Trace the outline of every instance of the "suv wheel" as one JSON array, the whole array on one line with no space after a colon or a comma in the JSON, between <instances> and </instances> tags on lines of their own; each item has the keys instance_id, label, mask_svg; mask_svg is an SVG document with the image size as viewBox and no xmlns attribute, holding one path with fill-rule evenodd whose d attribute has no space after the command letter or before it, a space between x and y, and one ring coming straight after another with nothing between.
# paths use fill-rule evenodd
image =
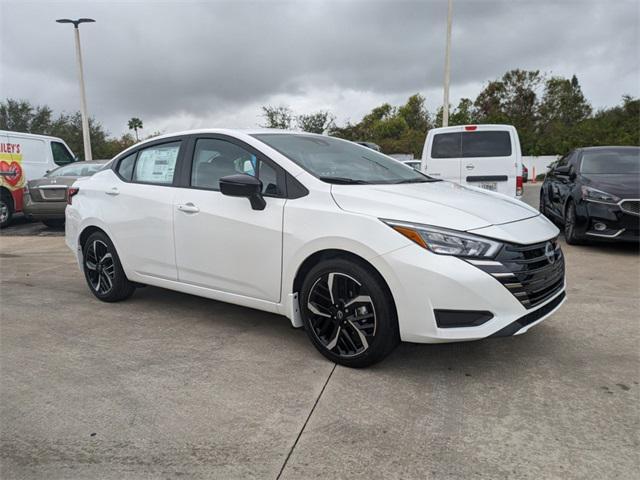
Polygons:
<instances>
[{"instance_id":1,"label":"suv wheel","mask_svg":"<svg viewBox=\"0 0 640 480\"><path fill-rule=\"evenodd\" d=\"M322 262L314 267L305 278L300 294L301 312L306 332L315 347L326 357L332 361L348 367L366 367L381 360L391 352L399 342L399 336L396 312L390 293L381 278L374 272L358 263L344 259L333 259Z\"/></svg>"},{"instance_id":2,"label":"suv wheel","mask_svg":"<svg viewBox=\"0 0 640 480\"><path fill-rule=\"evenodd\" d=\"M129 281L126 276L114 247L107 235L101 232L96 232L89 236L83 248L83 268L88 286L94 295L99 299L106 302L114 302L124 300L130 297L136 289L135 284Z\"/></svg>"}]
</instances>

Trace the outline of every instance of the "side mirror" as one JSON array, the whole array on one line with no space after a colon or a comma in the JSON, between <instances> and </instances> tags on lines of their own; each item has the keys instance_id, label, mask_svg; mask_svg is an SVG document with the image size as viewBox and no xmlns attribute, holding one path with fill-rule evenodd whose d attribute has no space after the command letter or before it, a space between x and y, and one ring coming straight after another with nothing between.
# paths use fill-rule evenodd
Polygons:
<instances>
[{"instance_id":1,"label":"side mirror","mask_svg":"<svg viewBox=\"0 0 640 480\"><path fill-rule=\"evenodd\" d=\"M247 174L236 174L220 178L219 183L221 194L236 197L245 197L249 199L252 209L257 210L262 210L266 207L266 203L262 195L262 182L255 177Z\"/></svg>"},{"instance_id":2,"label":"side mirror","mask_svg":"<svg viewBox=\"0 0 640 480\"><path fill-rule=\"evenodd\" d=\"M567 165L563 166L556 167L553 171L555 171L553 172L559 175L568 176L570 173L571 167Z\"/></svg>"}]
</instances>

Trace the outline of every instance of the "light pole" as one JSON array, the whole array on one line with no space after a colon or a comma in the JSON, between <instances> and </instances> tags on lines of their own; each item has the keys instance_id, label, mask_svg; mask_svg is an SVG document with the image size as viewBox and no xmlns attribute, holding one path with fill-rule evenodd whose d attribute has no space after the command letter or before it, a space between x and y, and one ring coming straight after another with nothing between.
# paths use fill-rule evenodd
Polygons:
<instances>
[{"instance_id":1,"label":"light pole","mask_svg":"<svg viewBox=\"0 0 640 480\"><path fill-rule=\"evenodd\" d=\"M443 103L442 126L444 127L448 126L449 114L449 95L450 73L450 55L451 41L452 19L453 0L448 0L447 32L446 35L445 61L444 76L444 96Z\"/></svg>"},{"instance_id":2,"label":"light pole","mask_svg":"<svg viewBox=\"0 0 640 480\"><path fill-rule=\"evenodd\" d=\"M81 18L76 20L66 19L57 19L56 22L61 23L70 23L74 25L75 41L76 57L80 87L82 128L83 134L84 158L87 161L92 160L89 125L84 80L82 59L79 30L79 24L95 22L95 20L88 18Z\"/></svg>"}]
</instances>

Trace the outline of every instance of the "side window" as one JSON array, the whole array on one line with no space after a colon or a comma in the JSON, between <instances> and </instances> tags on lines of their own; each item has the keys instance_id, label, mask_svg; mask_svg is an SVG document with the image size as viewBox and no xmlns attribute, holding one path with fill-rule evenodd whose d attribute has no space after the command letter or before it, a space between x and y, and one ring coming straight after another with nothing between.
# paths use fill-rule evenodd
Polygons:
<instances>
[{"instance_id":1,"label":"side window","mask_svg":"<svg viewBox=\"0 0 640 480\"><path fill-rule=\"evenodd\" d=\"M257 158L254 154L235 144L224 140L216 139L197 139L195 147L191 175L191 186L204 189L219 190L219 180L223 177L236 174L246 174L258 177L263 183L263 194L280 196L283 192L279 185L277 172L272 166Z\"/></svg>"},{"instance_id":2,"label":"side window","mask_svg":"<svg viewBox=\"0 0 640 480\"><path fill-rule=\"evenodd\" d=\"M139 151L135 166L132 180L135 182L156 184L163 185L170 185L173 183L174 173L180 147L180 142L174 142L153 146Z\"/></svg>"},{"instance_id":3,"label":"side window","mask_svg":"<svg viewBox=\"0 0 640 480\"><path fill-rule=\"evenodd\" d=\"M131 181L133 173L134 165L136 157L136 153L132 153L134 154L129 155L120 161L118 165L117 170L118 175L122 177L125 181Z\"/></svg>"},{"instance_id":4,"label":"side window","mask_svg":"<svg viewBox=\"0 0 640 480\"><path fill-rule=\"evenodd\" d=\"M55 163L60 166L75 162L75 159L70 153L67 149L62 143L53 141L51 143L51 147L53 158Z\"/></svg>"},{"instance_id":5,"label":"side window","mask_svg":"<svg viewBox=\"0 0 640 480\"><path fill-rule=\"evenodd\" d=\"M431 153L431 158L457 158L461 157L461 133L444 133L434 135L434 138Z\"/></svg>"},{"instance_id":6,"label":"side window","mask_svg":"<svg viewBox=\"0 0 640 480\"><path fill-rule=\"evenodd\" d=\"M565 166L567 165L569 160L572 155L572 152L562 157L557 163L554 168Z\"/></svg>"}]
</instances>

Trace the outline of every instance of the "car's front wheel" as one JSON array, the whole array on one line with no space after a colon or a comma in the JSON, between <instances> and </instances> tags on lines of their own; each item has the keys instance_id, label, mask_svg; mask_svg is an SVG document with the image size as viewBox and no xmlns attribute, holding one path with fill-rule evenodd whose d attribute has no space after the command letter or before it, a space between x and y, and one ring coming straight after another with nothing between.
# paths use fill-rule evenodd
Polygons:
<instances>
[{"instance_id":1,"label":"car's front wheel","mask_svg":"<svg viewBox=\"0 0 640 480\"><path fill-rule=\"evenodd\" d=\"M114 246L106 234L98 231L89 236L83 248L83 268L88 286L94 295L99 299L106 302L115 302L129 298L135 290L135 284L128 280L122 266Z\"/></svg>"},{"instance_id":2,"label":"car's front wheel","mask_svg":"<svg viewBox=\"0 0 640 480\"><path fill-rule=\"evenodd\" d=\"M565 239L567 243L572 245L579 244L583 239L577 234L576 229L576 212L575 205L573 201L569 201L566 210L564 222L564 233Z\"/></svg>"},{"instance_id":3,"label":"car's front wheel","mask_svg":"<svg viewBox=\"0 0 640 480\"><path fill-rule=\"evenodd\" d=\"M381 360L391 352L399 342L398 324L394 303L384 281L375 272L358 262L338 258L324 261L312 268L304 280L300 294L301 311L306 332L314 345L323 355L332 361L350 367L366 367Z\"/></svg>"}]
</instances>

